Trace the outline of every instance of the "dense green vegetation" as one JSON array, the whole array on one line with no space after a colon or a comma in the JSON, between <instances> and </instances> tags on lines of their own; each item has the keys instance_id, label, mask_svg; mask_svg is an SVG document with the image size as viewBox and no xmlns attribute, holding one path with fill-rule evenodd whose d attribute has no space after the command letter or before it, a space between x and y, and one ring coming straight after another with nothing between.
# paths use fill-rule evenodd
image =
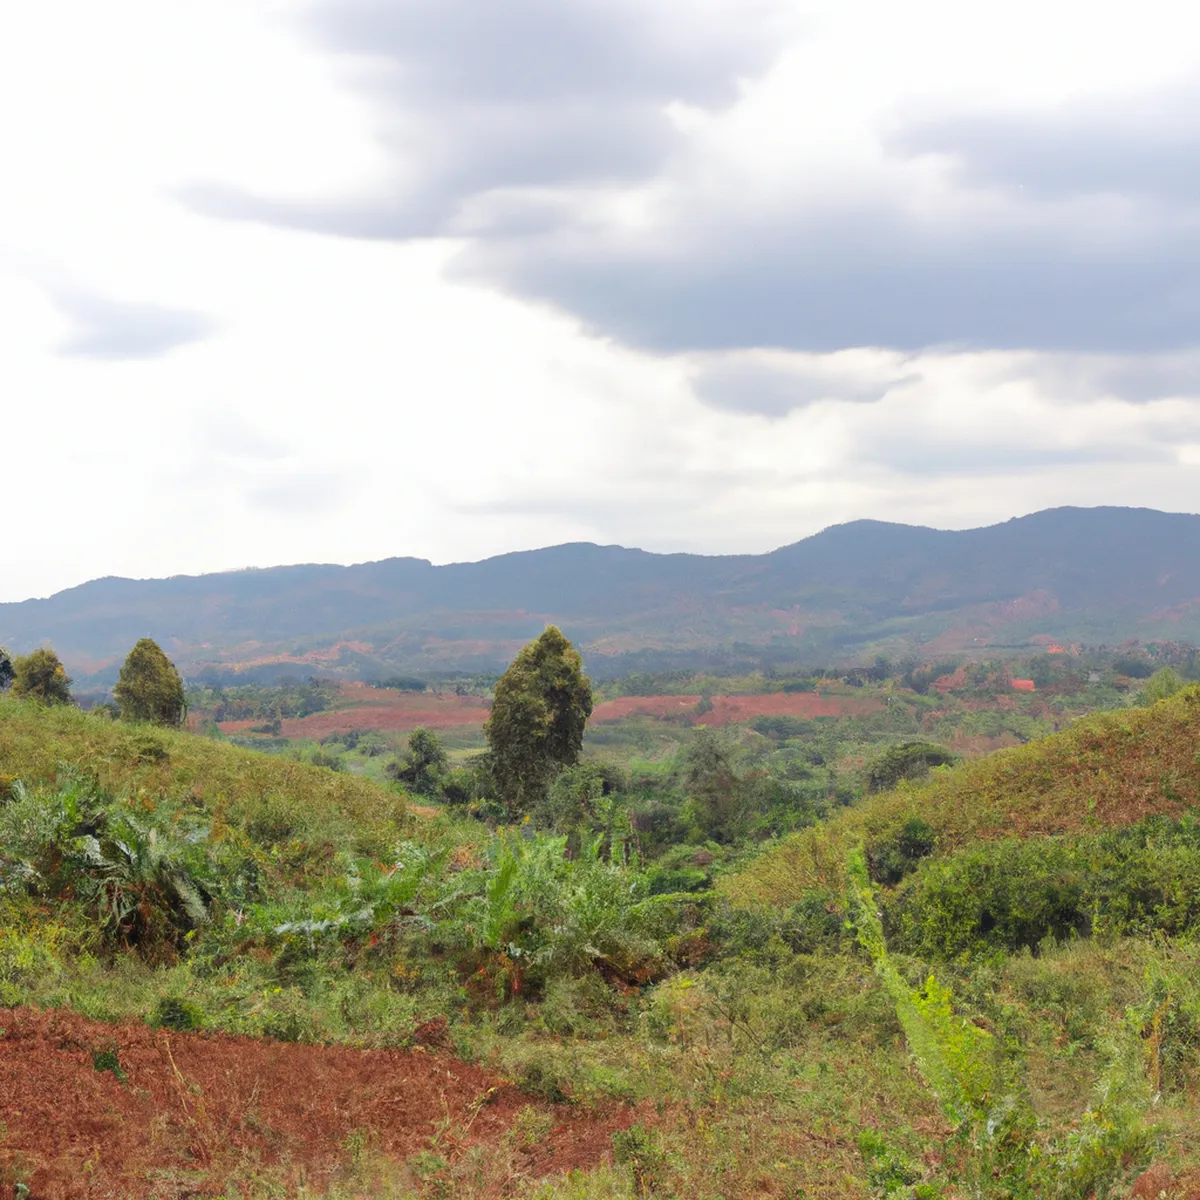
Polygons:
<instances>
[{"instance_id":1,"label":"dense green vegetation","mask_svg":"<svg viewBox=\"0 0 1200 1200\"><path fill-rule=\"evenodd\" d=\"M894 670L857 684L824 679L813 686L887 689L895 701L866 716L810 721L768 716L729 731L682 725L665 741L633 721L614 738L565 739L569 750L511 792L493 769L506 724L493 724L489 753L452 757L429 729L396 744L377 734L345 735L296 756L258 753L215 738L0 696L0 1004L62 1005L101 1019L132 1015L163 1027L378 1047L420 1044L432 1028L459 1056L494 1067L535 1095L585 1108L635 1105L637 1122L612 1138L612 1165L549 1182L509 1181L508 1192L546 1198L803 1196L1084 1200L1123 1196L1154 1161L1166 1195L1187 1195L1186 1171L1200 1168L1200 948L1195 937L1200 909L1200 691L1162 674L1159 662L1115 709L1067 725L1064 731L956 765L936 734L946 698L898 687ZM480 1197L497 1194L475 1160L442 1149L407 1167L365 1162L358 1194ZM529 678L558 680L575 704L584 685L563 646L542 676L526 662L514 675L514 707L549 724L554 711ZM989 667L952 664L969 692L1001 691ZM285 1195L284 1176L247 1180L240 1195ZM966 707L962 719L1012 721L1013 710ZM1050 655L1048 690L1080 667ZM531 723L510 724L518 744Z\"/></svg>"},{"instance_id":2,"label":"dense green vegetation","mask_svg":"<svg viewBox=\"0 0 1200 1200\"><path fill-rule=\"evenodd\" d=\"M181 726L187 710L183 682L175 666L152 639L142 638L135 645L124 662L114 689L114 697L123 719L173 727Z\"/></svg>"}]
</instances>

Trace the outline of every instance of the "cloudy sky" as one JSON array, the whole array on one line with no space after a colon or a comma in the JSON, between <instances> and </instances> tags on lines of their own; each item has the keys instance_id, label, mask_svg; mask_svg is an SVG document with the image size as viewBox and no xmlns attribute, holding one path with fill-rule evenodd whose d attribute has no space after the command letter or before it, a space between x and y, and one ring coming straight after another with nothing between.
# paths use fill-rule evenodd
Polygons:
<instances>
[{"instance_id":1,"label":"cloudy sky","mask_svg":"<svg viewBox=\"0 0 1200 1200\"><path fill-rule=\"evenodd\" d=\"M710 552L765 550L857 516L964 528L1059 504L1139 504L1186 512L1200 508L1200 16L1183 0L1102 6L1058 0L502 0L39 0L7 12L0 58L0 411L6 503L0 601L42 595L102 574L149 576L301 561L349 562L409 553L445 562L573 539Z\"/></svg>"}]
</instances>

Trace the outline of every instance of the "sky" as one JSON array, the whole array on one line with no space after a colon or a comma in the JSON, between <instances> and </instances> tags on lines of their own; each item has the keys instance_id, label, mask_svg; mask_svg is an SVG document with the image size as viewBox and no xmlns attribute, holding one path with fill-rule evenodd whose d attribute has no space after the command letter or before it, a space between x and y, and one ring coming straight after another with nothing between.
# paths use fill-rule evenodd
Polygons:
<instances>
[{"instance_id":1,"label":"sky","mask_svg":"<svg viewBox=\"0 0 1200 1200\"><path fill-rule=\"evenodd\" d=\"M7 510L0 561L0 602L42 596L102 575L150 577L296 562L354 562L408 554L446 563L574 540L710 553L764 551L863 516L959 529L1067 503L1200 509L1200 10L1179 0L1100 6L1065 0L828 0L39 0L7 12L0 58L0 439Z\"/></svg>"}]
</instances>

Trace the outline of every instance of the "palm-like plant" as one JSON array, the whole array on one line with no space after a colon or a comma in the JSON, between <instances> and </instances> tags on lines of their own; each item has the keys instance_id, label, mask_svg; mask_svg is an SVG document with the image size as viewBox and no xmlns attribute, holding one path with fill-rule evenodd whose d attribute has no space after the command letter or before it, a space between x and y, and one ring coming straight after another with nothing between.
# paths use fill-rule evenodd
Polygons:
<instances>
[{"instance_id":1,"label":"palm-like plant","mask_svg":"<svg viewBox=\"0 0 1200 1200\"><path fill-rule=\"evenodd\" d=\"M152 952L166 945L176 946L185 934L207 920L210 896L203 882L203 865L195 847L203 835L199 833L181 841L165 837L154 827L126 816L99 837L91 835L78 839L76 861L81 870L76 894L94 905L108 936Z\"/></svg>"}]
</instances>

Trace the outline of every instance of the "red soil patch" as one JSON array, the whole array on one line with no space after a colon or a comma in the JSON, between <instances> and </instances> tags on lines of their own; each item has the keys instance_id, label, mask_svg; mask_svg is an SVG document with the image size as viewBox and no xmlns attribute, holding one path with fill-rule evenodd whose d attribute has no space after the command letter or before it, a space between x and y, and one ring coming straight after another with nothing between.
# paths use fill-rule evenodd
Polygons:
<instances>
[{"instance_id":1,"label":"red soil patch","mask_svg":"<svg viewBox=\"0 0 1200 1200\"><path fill-rule=\"evenodd\" d=\"M359 683L340 685L345 708L281 722L282 737L318 739L355 730L375 730L400 733L422 726L433 729L482 727L490 710L490 702L483 698L448 694L394 692ZM592 721L601 724L638 716L669 720L686 719L716 727L745 722L764 715L804 718L866 715L881 710L882 702L876 697L827 696L816 693L773 693L713 697L711 711L697 715L700 695L667 695L619 698L596 705ZM260 719L224 722L219 727L228 734L238 734L263 723Z\"/></svg>"},{"instance_id":2,"label":"red soil patch","mask_svg":"<svg viewBox=\"0 0 1200 1200\"><path fill-rule=\"evenodd\" d=\"M822 695L818 693L771 693L712 697L712 709L704 714L696 711L701 699L700 695L636 697L624 697L600 704L593 710L592 721L596 723L614 722L635 716L669 719L689 718L696 723L717 727L749 721L760 716L787 716L805 719L817 717L857 716L879 711L884 703L876 697L851 697Z\"/></svg>"},{"instance_id":3,"label":"red soil patch","mask_svg":"<svg viewBox=\"0 0 1200 1200\"><path fill-rule=\"evenodd\" d=\"M286 719L281 722L281 735L290 738L321 738L331 734L362 730L376 730L388 732L406 732L421 726L433 729L444 729L464 726L481 727L491 707L484 698L442 693L407 693L375 688L359 683L341 684L342 702L346 707L301 718ZM220 727L225 733L236 734L262 724L261 719L223 722Z\"/></svg>"},{"instance_id":4,"label":"red soil patch","mask_svg":"<svg viewBox=\"0 0 1200 1200\"><path fill-rule=\"evenodd\" d=\"M1036 688L1035 682L1031 679L1027 679L1013 678L1010 682L1013 690L1028 692L1034 692Z\"/></svg>"},{"instance_id":5,"label":"red soil patch","mask_svg":"<svg viewBox=\"0 0 1200 1200\"><path fill-rule=\"evenodd\" d=\"M532 1101L516 1087L478 1068L436 1053L307 1046L233 1037L170 1033L134 1023L107 1025L62 1010L0 1009L0 1118L7 1131L0 1145L0 1200L8 1200L20 1179L39 1200L110 1196L164 1197L220 1195L231 1176L264 1167L293 1184L326 1185L346 1158L346 1140L364 1130L370 1147L399 1160L436 1143L438 1153L449 1161L476 1144L501 1147L516 1113ZM592 1115L563 1106L536 1105L553 1118L551 1132L520 1151L519 1174L534 1178L600 1162L611 1147L611 1134L635 1119L631 1108ZM113 1050L126 1079L95 1067L94 1053Z\"/></svg>"}]
</instances>

